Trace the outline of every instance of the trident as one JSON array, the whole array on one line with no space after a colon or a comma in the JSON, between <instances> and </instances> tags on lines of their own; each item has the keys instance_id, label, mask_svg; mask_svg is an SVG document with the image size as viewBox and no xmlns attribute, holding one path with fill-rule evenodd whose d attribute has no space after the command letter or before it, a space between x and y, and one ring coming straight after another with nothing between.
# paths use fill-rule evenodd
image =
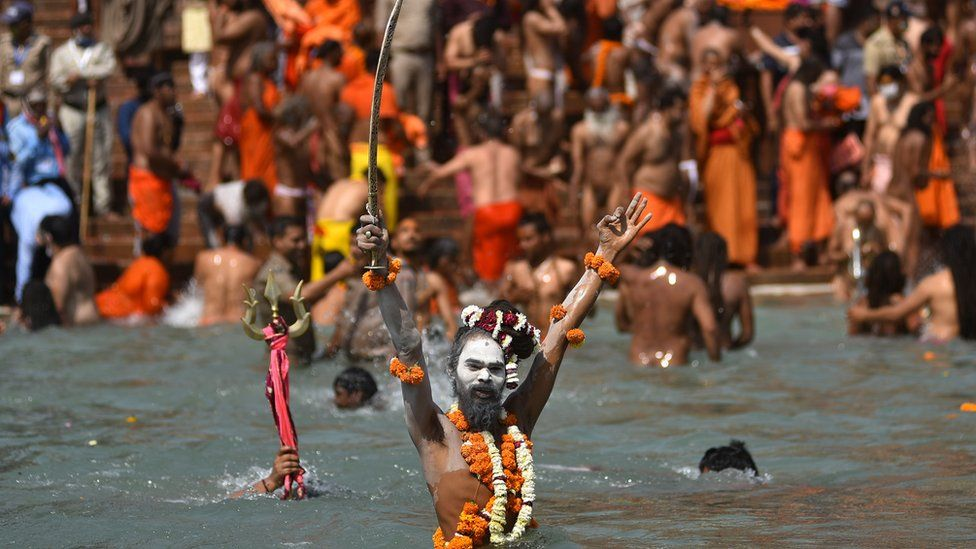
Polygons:
<instances>
[{"instance_id":1,"label":"trident","mask_svg":"<svg viewBox=\"0 0 976 549\"><path fill-rule=\"evenodd\" d=\"M378 130L379 114L384 80L389 60L391 45L402 4L402 0L395 0L385 31L376 71L371 107L369 134L368 165L368 196L366 208L369 215L378 218L380 213L378 201L377 164ZM377 253L374 249L371 253L371 262L366 268L372 270L380 270L387 267L379 264L379 258ZM371 235L368 231L365 235L368 239Z\"/></svg>"},{"instance_id":2,"label":"trident","mask_svg":"<svg viewBox=\"0 0 976 549\"><path fill-rule=\"evenodd\" d=\"M305 333L310 325L310 315L305 308L304 299L301 295L303 281L300 281L290 299L297 320L287 328L290 337L298 337ZM256 310L258 303L255 290L245 285L244 286L248 298L243 302L247 308L241 320L245 332L250 338L261 341L265 340L265 334L254 323L256 319ZM273 272L269 272L264 294L271 307L271 325L275 324L276 320L280 318L278 307L280 296L280 290L274 279Z\"/></svg>"}]
</instances>

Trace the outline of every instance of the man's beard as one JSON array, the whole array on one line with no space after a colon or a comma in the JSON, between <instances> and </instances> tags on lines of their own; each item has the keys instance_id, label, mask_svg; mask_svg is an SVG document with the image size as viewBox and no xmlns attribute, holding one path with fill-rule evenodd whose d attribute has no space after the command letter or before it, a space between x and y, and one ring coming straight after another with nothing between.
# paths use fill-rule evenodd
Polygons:
<instances>
[{"instance_id":1,"label":"man's beard","mask_svg":"<svg viewBox=\"0 0 976 549\"><path fill-rule=\"evenodd\" d=\"M620 112L615 108L611 107L602 112L593 111L588 109L584 111L584 119L587 130L601 140L608 140L612 138L616 126L620 119Z\"/></svg>"},{"instance_id":2,"label":"man's beard","mask_svg":"<svg viewBox=\"0 0 976 549\"><path fill-rule=\"evenodd\" d=\"M492 396L487 398L479 398L472 395L471 390L465 391L458 391L458 406L473 431L490 431L498 424L501 411L501 394L492 388L478 385L474 388L492 392Z\"/></svg>"}]
</instances>

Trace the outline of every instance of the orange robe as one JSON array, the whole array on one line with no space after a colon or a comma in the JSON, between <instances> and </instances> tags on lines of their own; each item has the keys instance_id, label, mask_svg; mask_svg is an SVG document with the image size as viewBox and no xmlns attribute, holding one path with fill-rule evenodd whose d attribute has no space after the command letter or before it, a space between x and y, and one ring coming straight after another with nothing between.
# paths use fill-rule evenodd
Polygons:
<instances>
[{"instance_id":1,"label":"orange robe","mask_svg":"<svg viewBox=\"0 0 976 549\"><path fill-rule=\"evenodd\" d=\"M123 318L135 315L145 315L149 316L159 314L163 309L170 285L170 277L160 260L151 256L143 256L134 261L111 287L97 294L95 298L97 308L102 318Z\"/></svg>"},{"instance_id":2,"label":"orange robe","mask_svg":"<svg viewBox=\"0 0 976 549\"><path fill-rule=\"evenodd\" d=\"M167 229L173 214L173 199L172 184L160 178L152 172L132 165L129 169L129 179L128 190L132 205L132 216L143 228L152 233L163 233Z\"/></svg>"},{"instance_id":3,"label":"orange robe","mask_svg":"<svg viewBox=\"0 0 976 549\"><path fill-rule=\"evenodd\" d=\"M742 116L736 105L740 98L740 91L732 80L726 79L716 86L714 104L710 113L704 113L704 102L711 86L707 77L702 77L692 87L689 101L690 123L697 140L697 157L702 168L702 184L705 201L707 222L711 230L719 234L726 240L730 262L745 265L755 264L758 248L758 236L756 178L750 150L753 133L751 126Z\"/></svg>"},{"instance_id":4,"label":"orange robe","mask_svg":"<svg viewBox=\"0 0 976 549\"><path fill-rule=\"evenodd\" d=\"M926 187L915 191L915 195L919 210L919 214L924 225L944 229L960 223L960 216L958 201L953 180L940 178L930 178ZM933 133L932 149L929 162L929 172L949 172L951 168L951 163L945 148L944 140L940 132L937 128Z\"/></svg>"},{"instance_id":5,"label":"orange robe","mask_svg":"<svg viewBox=\"0 0 976 549\"><path fill-rule=\"evenodd\" d=\"M788 127L782 133L780 151L781 183L785 201L786 219L791 250L798 254L806 243L827 240L833 231L834 215L828 186L827 161L825 155L825 135L818 131L806 132Z\"/></svg>"},{"instance_id":6,"label":"orange robe","mask_svg":"<svg viewBox=\"0 0 976 549\"><path fill-rule=\"evenodd\" d=\"M340 100L352 107L357 119L368 119L370 115L375 76L364 72L357 78L348 82L343 89L340 96ZM382 95L380 103L380 118L396 118L399 112L394 89L388 82L384 82Z\"/></svg>"},{"instance_id":7,"label":"orange robe","mask_svg":"<svg viewBox=\"0 0 976 549\"><path fill-rule=\"evenodd\" d=\"M305 4L304 9L312 23L312 28L302 34L299 48L295 61L294 72L300 77L308 67L311 50L316 47L331 39L347 45L351 40L353 29L362 19L358 0L310 0Z\"/></svg>"},{"instance_id":8,"label":"orange robe","mask_svg":"<svg viewBox=\"0 0 976 549\"><path fill-rule=\"evenodd\" d=\"M651 219L638 234L642 235L659 230L665 226L672 223L680 226L686 226L687 219L683 201L681 196L676 196L669 199L665 199L645 190L637 189L631 189L631 197L638 192L642 192L647 201L646 211L653 214Z\"/></svg>"},{"instance_id":9,"label":"orange robe","mask_svg":"<svg viewBox=\"0 0 976 549\"><path fill-rule=\"evenodd\" d=\"M475 210L473 231L472 254L474 270L482 281L493 282L500 278L508 261L515 255L517 248L516 230L522 214L522 208L518 201L510 201L480 207Z\"/></svg>"},{"instance_id":10,"label":"orange robe","mask_svg":"<svg viewBox=\"0 0 976 549\"><path fill-rule=\"evenodd\" d=\"M241 179L245 180L257 178L263 180L269 191L273 195L277 179L273 141L273 125L262 120L254 109L249 107L242 117L240 136ZM262 103L266 109L271 110L278 104L281 98L280 93L275 84L270 78L264 77L262 97Z\"/></svg>"},{"instance_id":11,"label":"orange robe","mask_svg":"<svg viewBox=\"0 0 976 549\"><path fill-rule=\"evenodd\" d=\"M348 83L366 73L365 64L365 53L357 46L350 44L345 48L337 71L344 75Z\"/></svg>"}]
</instances>

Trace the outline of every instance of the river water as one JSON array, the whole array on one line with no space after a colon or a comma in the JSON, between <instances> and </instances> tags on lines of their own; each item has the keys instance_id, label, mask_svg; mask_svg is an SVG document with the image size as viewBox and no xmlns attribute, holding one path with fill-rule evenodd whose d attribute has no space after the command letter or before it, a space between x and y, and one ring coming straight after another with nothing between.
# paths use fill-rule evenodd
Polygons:
<instances>
[{"instance_id":1,"label":"river water","mask_svg":"<svg viewBox=\"0 0 976 549\"><path fill-rule=\"evenodd\" d=\"M728 355L723 363L649 370L625 364L626 338L611 329L612 311L605 305L587 325L587 345L569 352L553 397L535 432L539 527L519 545L529 547L638 547L703 545L972 546L976 535L976 414L959 412L961 402L976 400L976 348L968 345L926 346L910 340L846 339L843 312L823 299L764 300L757 309L759 339L752 349ZM227 495L266 474L278 444L263 388L267 364L260 344L246 339L237 326L188 330L166 326L132 328L104 327L0 337L0 521L3 542L29 546L190 546L429 547L435 521L416 455L405 430L397 387L379 364L374 369L386 399L382 407L345 413L331 406L331 381L343 364L326 362L292 373L292 405L312 499L288 503L262 495L231 501ZM696 464L706 449L734 438L746 441L761 471L759 480L730 472L698 478ZM444 375L435 371L435 397L445 407L450 400Z\"/></svg>"}]
</instances>

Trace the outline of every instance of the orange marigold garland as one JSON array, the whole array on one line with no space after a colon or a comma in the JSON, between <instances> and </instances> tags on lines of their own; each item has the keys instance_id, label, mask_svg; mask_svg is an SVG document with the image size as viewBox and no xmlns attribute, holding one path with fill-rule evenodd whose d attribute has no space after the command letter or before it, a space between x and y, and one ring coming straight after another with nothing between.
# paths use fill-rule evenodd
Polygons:
<instances>
[{"instance_id":1,"label":"orange marigold garland","mask_svg":"<svg viewBox=\"0 0 976 549\"><path fill-rule=\"evenodd\" d=\"M487 534L491 543L509 543L517 540L523 535L526 528L537 526L530 516L535 497L534 486L534 468L531 452L532 444L517 427L517 417L504 411L500 420L506 427L506 434L502 435L500 448L495 446L494 437L489 431L477 433L470 432L470 425L460 410L455 405L446 415L459 431L463 442L460 451L471 472L485 485L491 487L494 494L482 510L473 502L466 503L460 516L455 536L451 541L445 541L442 529L437 529L432 538L435 549L479 546L484 542ZM509 513L516 515L516 521L510 533L506 534L505 529Z\"/></svg>"},{"instance_id":2,"label":"orange marigold garland","mask_svg":"<svg viewBox=\"0 0 976 549\"><path fill-rule=\"evenodd\" d=\"M552 321L558 321L563 319L567 315L567 311L565 307L561 304L557 304L551 308L550 316Z\"/></svg>"},{"instance_id":3,"label":"orange marigold garland","mask_svg":"<svg viewBox=\"0 0 976 549\"><path fill-rule=\"evenodd\" d=\"M372 270L367 270L362 276L363 284L371 291L378 291L395 282L402 267L402 263L400 259L396 258L392 258L389 262L387 275L384 276Z\"/></svg>"},{"instance_id":4,"label":"orange marigold garland","mask_svg":"<svg viewBox=\"0 0 976 549\"><path fill-rule=\"evenodd\" d=\"M566 335L567 340L574 348L578 348L582 346L585 341L585 334L582 330L577 328L568 331Z\"/></svg>"},{"instance_id":5,"label":"orange marigold garland","mask_svg":"<svg viewBox=\"0 0 976 549\"><path fill-rule=\"evenodd\" d=\"M424 371L418 364L410 367L395 357L391 360L390 367L390 374L400 379L404 383L414 385L419 384L424 378Z\"/></svg>"},{"instance_id":6,"label":"orange marigold garland","mask_svg":"<svg viewBox=\"0 0 976 549\"><path fill-rule=\"evenodd\" d=\"M619 279L620 275L620 271L611 263L602 257L589 251L584 258L584 266L597 272L599 277L610 284L615 285Z\"/></svg>"}]
</instances>

